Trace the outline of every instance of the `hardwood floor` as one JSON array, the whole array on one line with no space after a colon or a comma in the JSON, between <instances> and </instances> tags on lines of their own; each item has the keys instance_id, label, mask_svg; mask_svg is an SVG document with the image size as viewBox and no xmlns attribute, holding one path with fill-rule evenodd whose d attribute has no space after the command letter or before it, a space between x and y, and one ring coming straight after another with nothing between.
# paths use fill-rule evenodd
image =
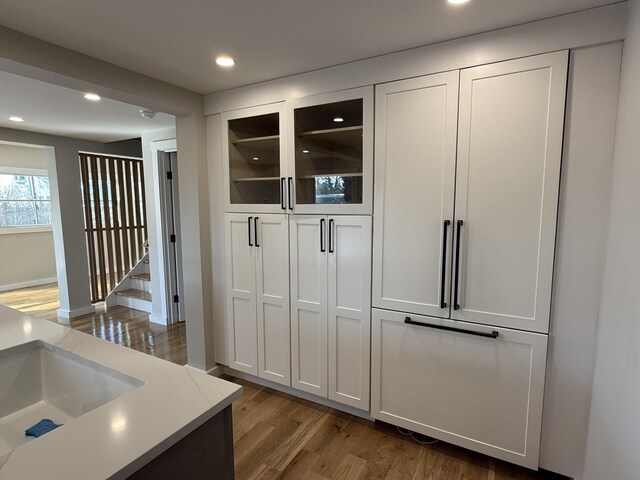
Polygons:
<instances>
[{"instance_id":1,"label":"hardwood floor","mask_svg":"<svg viewBox=\"0 0 640 480\"><path fill-rule=\"evenodd\" d=\"M62 323L82 332L182 365L187 364L186 339L186 331L184 322L167 327L149 322L149 317L147 313L119 306L104 312L104 306L98 306L96 313L68 320L58 318L56 311L59 306L57 283L0 293L0 303L23 312L53 321Z\"/></svg>"},{"instance_id":2,"label":"hardwood floor","mask_svg":"<svg viewBox=\"0 0 640 480\"><path fill-rule=\"evenodd\" d=\"M535 480L564 478L545 472L535 472L515 466L441 442L432 445L424 446L401 434L391 425L371 422L236 378L222 377L244 386L244 396L233 404L236 480L261 479L309 479L313 480L344 479L487 480Z\"/></svg>"}]
</instances>

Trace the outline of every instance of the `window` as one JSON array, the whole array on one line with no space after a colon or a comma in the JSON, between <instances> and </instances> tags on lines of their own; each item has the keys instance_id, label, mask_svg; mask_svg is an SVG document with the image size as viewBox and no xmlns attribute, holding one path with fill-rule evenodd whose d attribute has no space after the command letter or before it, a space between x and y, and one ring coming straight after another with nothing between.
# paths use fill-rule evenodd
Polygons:
<instances>
[{"instance_id":1,"label":"window","mask_svg":"<svg viewBox=\"0 0 640 480\"><path fill-rule=\"evenodd\" d=\"M51 225L51 200L48 176L16 174L6 174L0 173L0 227L18 227L38 225Z\"/></svg>"}]
</instances>

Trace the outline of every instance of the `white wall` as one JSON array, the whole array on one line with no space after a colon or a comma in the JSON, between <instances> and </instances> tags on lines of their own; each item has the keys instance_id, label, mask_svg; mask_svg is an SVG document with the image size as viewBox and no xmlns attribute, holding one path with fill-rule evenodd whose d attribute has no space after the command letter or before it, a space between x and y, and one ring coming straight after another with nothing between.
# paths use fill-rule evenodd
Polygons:
<instances>
[{"instance_id":1,"label":"white wall","mask_svg":"<svg viewBox=\"0 0 640 480\"><path fill-rule=\"evenodd\" d=\"M615 43L571 51L558 221L556 256L549 341L540 464L543 468L574 478L580 478L584 461L591 395L599 301L602 285L606 231L608 220L613 151L622 43Z\"/></svg>"},{"instance_id":2,"label":"white wall","mask_svg":"<svg viewBox=\"0 0 640 480\"><path fill-rule=\"evenodd\" d=\"M590 480L614 479L619 480L637 480L640 476L640 456L638 452L640 441L640 155L640 0L630 0L627 30L623 56L614 158L610 220L608 230L604 284L601 298L596 361L584 478Z\"/></svg>"},{"instance_id":3,"label":"white wall","mask_svg":"<svg viewBox=\"0 0 640 480\"><path fill-rule=\"evenodd\" d=\"M56 268L53 239L53 233L51 227L39 227L35 229L30 228L22 229L0 229L0 254L2 265L0 269L0 292L29 286L40 285L56 281ZM4 144L0 143L0 173L10 173L15 168L23 168L40 170L46 172L47 168L48 156L46 149Z\"/></svg>"}]
</instances>

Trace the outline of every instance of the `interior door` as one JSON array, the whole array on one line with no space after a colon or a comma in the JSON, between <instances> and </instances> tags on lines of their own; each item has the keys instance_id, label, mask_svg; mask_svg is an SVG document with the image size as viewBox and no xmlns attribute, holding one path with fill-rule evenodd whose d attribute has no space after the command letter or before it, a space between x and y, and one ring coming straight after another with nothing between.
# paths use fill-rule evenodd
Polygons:
<instances>
[{"instance_id":1,"label":"interior door","mask_svg":"<svg viewBox=\"0 0 640 480\"><path fill-rule=\"evenodd\" d=\"M449 318L450 273L455 177L458 88L458 70L419 78L395 82L376 87L376 177L373 302L376 307Z\"/></svg>"},{"instance_id":2,"label":"interior door","mask_svg":"<svg viewBox=\"0 0 640 480\"><path fill-rule=\"evenodd\" d=\"M548 332L563 132L568 53L565 51L461 70L456 202L456 257L452 318L539 332Z\"/></svg>"},{"instance_id":3,"label":"interior door","mask_svg":"<svg viewBox=\"0 0 640 480\"><path fill-rule=\"evenodd\" d=\"M286 385L290 385L291 376L290 363L289 281L289 229L287 216L280 214L254 216L255 235L254 240L256 256L257 318L258 344L258 358L259 376Z\"/></svg>"},{"instance_id":4,"label":"interior door","mask_svg":"<svg viewBox=\"0 0 640 480\"><path fill-rule=\"evenodd\" d=\"M370 216L333 216L328 219L327 251L328 255L328 332L329 390L328 395L330 399L365 410L369 410L370 374L371 277L372 222Z\"/></svg>"},{"instance_id":5,"label":"interior door","mask_svg":"<svg viewBox=\"0 0 640 480\"><path fill-rule=\"evenodd\" d=\"M227 316L229 336L229 367L249 374L258 375L257 340L256 301L256 267L254 239L254 221L252 216L241 214L225 214L226 253L227 299Z\"/></svg>"},{"instance_id":6,"label":"interior door","mask_svg":"<svg viewBox=\"0 0 640 480\"><path fill-rule=\"evenodd\" d=\"M292 386L301 390L321 396L327 397L327 234L328 222L326 216L311 216L291 215L290 220L291 292L291 343L292 365Z\"/></svg>"}]
</instances>

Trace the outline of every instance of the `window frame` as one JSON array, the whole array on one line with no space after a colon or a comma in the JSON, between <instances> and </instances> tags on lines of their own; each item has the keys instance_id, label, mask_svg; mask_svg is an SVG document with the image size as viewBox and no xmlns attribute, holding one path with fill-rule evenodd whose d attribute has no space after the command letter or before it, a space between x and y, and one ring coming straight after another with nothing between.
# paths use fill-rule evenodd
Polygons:
<instances>
[{"instance_id":1,"label":"window frame","mask_svg":"<svg viewBox=\"0 0 640 480\"><path fill-rule=\"evenodd\" d=\"M0 226L0 235L32 233L37 233L52 232L53 228L52 222L49 224L38 224L19 226L8 226L4 227ZM31 168L20 167L0 166L0 174L11 175L38 176L42 176L49 177L49 173L47 169ZM37 202L52 202L51 193L51 187L49 200L36 199L30 200L14 200L14 201Z\"/></svg>"}]
</instances>

